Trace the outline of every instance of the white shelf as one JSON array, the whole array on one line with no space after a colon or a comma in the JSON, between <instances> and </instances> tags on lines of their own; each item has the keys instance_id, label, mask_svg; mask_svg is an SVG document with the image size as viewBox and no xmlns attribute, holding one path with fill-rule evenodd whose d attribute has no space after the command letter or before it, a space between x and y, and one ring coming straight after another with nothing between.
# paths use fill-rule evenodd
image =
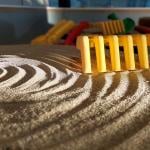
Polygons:
<instances>
[{"instance_id":1,"label":"white shelf","mask_svg":"<svg viewBox=\"0 0 150 150\"><path fill-rule=\"evenodd\" d=\"M105 20L106 20L108 15L113 12L117 14L119 18L123 18L128 17L132 18L137 22L140 17L145 17L150 16L150 7L144 7L146 8L138 7L116 7L106 8L102 7L96 8L72 8L65 8L51 7L47 7L41 6L43 7L22 6L17 6L13 5L11 6L5 5L1 5L0 8L0 12L7 13L11 12L20 13L20 12L25 13L27 12L32 14L36 12L46 14L48 19L49 24L50 23L54 23L61 19L65 19L64 18L68 19L72 19L76 21L85 20L93 21L100 20L98 21Z\"/></svg>"},{"instance_id":2,"label":"white shelf","mask_svg":"<svg viewBox=\"0 0 150 150\"><path fill-rule=\"evenodd\" d=\"M137 11L141 11L139 12L144 11L144 12L146 11L150 11L150 7L97 7L95 8L89 7L75 8L77 7L65 8L52 7L46 6L27 6L23 5L25 6L17 5L0 5L0 10L3 9L24 9L22 10L26 9L41 10L45 10L45 9L49 11L135 11L133 12Z\"/></svg>"}]
</instances>

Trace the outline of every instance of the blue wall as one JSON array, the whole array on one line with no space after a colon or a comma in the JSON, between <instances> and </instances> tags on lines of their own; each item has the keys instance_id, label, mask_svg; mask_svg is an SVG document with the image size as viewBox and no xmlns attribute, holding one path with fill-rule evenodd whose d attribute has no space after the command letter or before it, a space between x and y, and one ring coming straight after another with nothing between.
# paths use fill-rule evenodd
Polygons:
<instances>
[{"instance_id":1,"label":"blue wall","mask_svg":"<svg viewBox=\"0 0 150 150\"><path fill-rule=\"evenodd\" d=\"M0 4L3 5L21 5L21 0L0 0Z\"/></svg>"},{"instance_id":2,"label":"blue wall","mask_svg":"<svg viewBox=\"0 0 150 150\"><path fill-rule=\"evenodd\" d=\"M1 6L0 11L0 44L12 44L29 43L33 37L46 32L50 26L50 24L48 24L47 17L47 13L45 9L36 10L16 8L7 8L9 7L3 8Z\"/></svg>"},{"instance_id":3,"label":"blue wall","mask_svg":"<svg viewBox=\"0 0 150 150\"><path fill-rule=\"evenodd\" d=\"M48 0L0 0L0 5L21 5L36 6L43 6L47 4Z\"/></svg>"},{"instance_id":4,"label":"blue wall","mask_svg":"<svg viewBox=\"0 0 150 150\"><path fill-rule=\"evenodd\" d=\"M70 0L71 2L71 7L149 7L150 5L150 0ZM0 0L0 5L19 5L36 6L43 6L47 5L51 6L58 7L58 0Z\"/></svg>"},{"instance_id":5,"label":"blue wall","mask_svg":"<svg viewBox=\"0 0 150 150\"><path fill-rule=\"evenodd\" d=\"M71 7L149 7L150 5L150 0L70 0L71 2ZM58 5L58 0L48 0L50 5L53 6L57 7Z\"/></svg>"}]
</instances>

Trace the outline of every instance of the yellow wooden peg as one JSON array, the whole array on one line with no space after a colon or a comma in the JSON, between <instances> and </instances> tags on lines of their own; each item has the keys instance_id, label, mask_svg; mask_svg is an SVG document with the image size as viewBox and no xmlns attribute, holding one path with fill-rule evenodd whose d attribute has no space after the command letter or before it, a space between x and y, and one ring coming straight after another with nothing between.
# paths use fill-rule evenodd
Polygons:
<instances>
[{"instance_id":1,"label":"yellow wooden peg","mask_svg":"<svg viewBox=\"0 0 150 150\"><path fill-rule=\"evenodd\" d=\"M112 35L116 34L123 33L125 32L125 28L124 25L123 20L110 20L112 21L107 21L97 22L93 24L92 23L92 27L96 27L100 28L102 33L104 34L102 35Z\"/></svg>"},{"instance_id":2,"label":"yellow wooden peg","mask_svg":"<svg viewBox=\"0 0 150 150\"><path fill-rule=\"evenodd\" d=\"M115 33L115 34L119 33L118 27L117 26L117 22L119 21L115 20L113 21L112 22L113 26Z\"/></svg>"},{"instance_id":3,"label":"yellow wooden peg","mask_svg":"<svg viewBox=\"0 0 150 150\"><path fill-rule=\"evenodd\" d=\"M72 21L67 21L61 28L57 29L58 30L54 33L59 37L60 37L66 33L70 30L75 26L75 23Z\"/></svg>"},{"instance_id":4,"label":"yellow wooden peg","mask_svg":"<svg viewBox=\"0 0 150 150\"><path fill-rule=\"evenodd\" d=\"M31 42L32 45L38 45L47 44L47 37L44 33L43 35L41 35L33 39Z\"/></svg>"},{"instance_id":5,"label":"yellow wooden peg","mask_svg":"<svg viewBox=\"0 0 150 150\"><path fill-rule=\"evenodd\" d=\"M102 32L103 32L104 35L107 35L107 29L105 23L106 22L102 22L101 24L100 22L100 27Z\"/></svg>"},{"instance_id":6,"label":"yellow wooden peg","mask_svg":"<svg viewBox=\"0 0 150 150\"><path fill-rule=\"evenodd\" d=\"M123 46L124 51L125 61L126 69L129 70L135 70L135 64L134 51L133 40L131 35L123 35L119 36L119 43L122 47Z\"/></svg>"},{"instance_id":7,"label":"yellow wooden peg","mask_svg":"<svg viewBox=\"0 0 150 150\"><path fill-rule=\"evenodd\" d=\"M112 34L110 29L109 22L105 22L105 24L104 24L106 29L107 35L111 35Z\"/></svg>"},{"instance_id":8,"label":"yellow wooden peg","mask_svg":"<svg viewBox=\"0 0 150 150\"><path fill-rule=\"evenodd\" d=\"M146 34L147 42L147 46L150 46L150 34Z\"/></svg>"},{"instance_id":9,"label":"yellow wooden peg","mask_svg":"<svg viewBox=\"0 0 150 150\"><path fill-rule=\"evenodd\" d=\"M148 53L147 40L146 35L142 35L138 34L139 35L135 35L133 36L134 44L137 46L139 59L140 67L142 69L148 69L149 67Z\"/></svg>"},{"instance_id":10,"label":"yellow wooden peg","mask_svg":"<svg viewBox=\"0 0 150 150\"><path fill-rule=\"evenodd\" d=\"M56 26L55 24L52 28L50 28L46 34L48 35L46 36L50 36L54 33L60 28L68 21L66 20L60 20L57 24L56 22Z\"/></svg>"},{"instance_id":11,"label":"yellow wooden peg","mask_svg":"<svg viewBox=\"0 0 150 150\"><path fill-rule=\"evenodd\" d=\"M60 27L62 28L57 28L57 29L53 34L48 37L48 42L49 44L53 44L57 43L60 38L71 30L75 25L76 24L72 21L68 21L62 24L64 25Z\"/></svg>"},{"instance_id":12,"label":"yellow wooden peg","mask_svg":"<svg viewBox=\"0 0 150 150\"><path fill-rule=\"evenodd\" d=\"M115 30L113 22L115 21L109 21L108 24L110 30L110 34L115 34L116 33Z\"/></svg>"},{"instance_id":13,"label":"yellow wooden peg","mask_svg":"<svg viewBox=\"0 0 150 150\"><path fill-rule=\"evenodd\" d=\"M120 33L125 32L125 27L123 21L124 20L120 20L118 21L120 24L120 29L121 27Z\"/></svg>"},{"instance_id":14,"label":"yellow wooden peg","mask_svg":"<svg viewBox=\"0 0 150 150\"><path fill-rule=\"evenodd\" d=\"M119 41L117 36L115 35L111 35L113 36L107 36L105 37L105 41L108 43L110 51L111 63L112 67L112 71L121 71L120 57L119 48Z\"/></svg>"},{"instance_id":15,"label":"yellow wooden peg","mask_svg":"<svg viewBox=\"0 0 150 150\"><path fill-rule=\"evenodd\" d=\"M76 47L80 50L81 54L82 65L82 69L83 73L92 73L91 64L91 59L90 50L90 46L89 37L87 36L80 36L77 38L77 42Z\"/></svg>"},{"instance_id":16,"label":"yellow wooden peg","mask_svg":"<svg viewBox=\"0 0 150 150\"><path fill-rule=\"evenodd\" d=\"M104 40L103 36L96 36L92 39L94 39L95 47L96 55L97 67L97 71L100 72L106 72L106 64L105 53Z\"/></svg>"}]
</instances>

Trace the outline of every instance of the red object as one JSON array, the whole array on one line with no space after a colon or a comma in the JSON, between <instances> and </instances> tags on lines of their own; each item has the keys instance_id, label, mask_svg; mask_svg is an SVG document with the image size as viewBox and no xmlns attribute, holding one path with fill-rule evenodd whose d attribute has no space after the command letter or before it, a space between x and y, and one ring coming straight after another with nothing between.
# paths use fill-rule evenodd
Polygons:
<instances>
[{"instance_id":1,"label":"red object","mask_svg":"<svg viewBox=\"0 0 150 150\"><path fill-rule=\"evenodd\" d=\"M143 26L139 25L140 26L136 26L135 29L137 31L140 33L150 33L150 27Z\"/></svg>"},{"instance_id":2,"label":"red object","mask_svg":"<svg viewBox=\"0 0 150 150\"><path fill-rule=\"evenodd\" d=\"M68 35L64 43L66 45L73 45L75 40L78 35L80 35L83 30L89 27L89 23L85 21L81 22L80 23L80 24L75 27Z\"/></svg>"},{"instance_id":3,"label":"red object","mask_svg":"<svg viewBox=\"0 0 150 150\"><path fill-rule=\"evenodd\" d=\"M150 17L143 17L139 19L139 25L143 26L150 27Z\"/></svg>"}]
</instances>

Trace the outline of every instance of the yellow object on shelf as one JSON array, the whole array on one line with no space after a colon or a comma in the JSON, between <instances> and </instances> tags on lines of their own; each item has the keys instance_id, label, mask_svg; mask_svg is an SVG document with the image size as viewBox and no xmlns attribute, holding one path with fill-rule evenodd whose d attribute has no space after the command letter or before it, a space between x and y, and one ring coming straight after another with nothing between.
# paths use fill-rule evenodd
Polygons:
<instances>
[{"instance_id":1,"label":"yellow object on shelf","mask_svg":"<svg viewBox=\"0 0 150 150\"><path fill-rule=\"evenodd\" d=\"M128 70L135 70L135 65L134 50L133 39L131 35L121 35L123 36L119 36L119 41L120 45L122 45L124 49L125 63L127 71Z\"/></svg>"},{"instance_id":2,"label":"yellow object on shelf","mask_svg":"<svg viewBox=\"0 0 150 150\"><path fill-rule=\"evenodd\" d=\"M79 36L77 40L77 46L76 44L77 48L81 49L81 53L82 65L82 69L84 73L90 73L92 72L91 65L91 58L90 49L90 45L89 41L90 43L88 36Z\"/></svg>"},{"instance_id":3,"label":"yellow object on shelf","mask_svg":"<svg viewBox=\"0 0 150 150\"><path fill-rule=\"evenodd\" d=\"M59 20L61 21L57 22L57 24L51 28L50 28L46 34L48 36L49 36L54 33L60 28L68 21L66 20Z\"/></svg>"},{"instance_id":4,"label":"yellow object on shelf","mask_svg":"<svg viewBox=\"0 0 150 150\"><path fill-rule=\"evenodd\" d=\"M76 24L72 21L68 21L64 22L59 28L56 28L58 29L54 31L56 32L54 32L50 35L49 33L48 38L48 44L55 44L59 39L70 31Z\"/></svg>"},{"instance_id":5,"label":"yellow object on shelf","mask_svg":"<svg viewBox=\"0 0 150 150\"><path fill-rule=\"evenodd\" d=\"M32 45L36 45L47 44L47 36L44 34L45 35L41 35L32 40L31 43Z\"/></svg>"},{"instance_id":6,"label":"yellow object on shelf","mask_svg":"<svg viewBox=\"0 0 150 150\"><path fill-rule=\"evenodd\" d=\"M149 64L148 53L147 42L146 35L136 35L134 36L133 37L134 45L136 45L138 49L138 54L139 58L140 66L142 69L148 69L149 68Z\"/></svg>"},{"instance_id":7,"label":"yellow object on shelf","mask_svg":"<svg viewBox=\"0 0 150 150\"><path fill-rule=\"evenodd\" d=\"M49 29L47 33L39 36L32 40L31 43L33 45L49 44L55 44L66 34L76 25L73 21L69 20L62 20L60 21L56 24L56 25Z\"/></svg>"},{"instance_id":8,"label":"yellow object on shelf","mask_svg":"<svg viewBox=\"0 0 150 150\"><path fill-rule=\"evenodd\" d=\"M113 20L109 21L103 21L101 22L91 23L91 27L95 27L100 29L100 30L103 34L104 35L111 35L116 34L125 33L125 29L124 25L123 20Z\"/></svg>"},{"instance_id":9,"label":"yellow object on shelf","mask_svg":"<svg viewBox=\"0 0 150 150\"><path fill-rule=\"evenodd\" d=\"M115 35L111 36L107 36L104 38L106 42L107 43L108 43L110 51L111 63L113 72L114 71L121 71L120 59L119 46L119 40L117 36Z\"/></svg>"},{"instance_id":10,"label":"yellow object on shelf","mask_svg":"<svg viewBox=\"0 0 150 150\"><path fill-rule=\"evenodd\" d=\"M105 56L105 55L104 40L102 36L94 36L93 39L95 44L96 56L97 64L97 68L98 72L106 72L106 60L104 56Z\"/></svg>"},{"instance_id":11,"label":"yellow object on shelf","mask_svg":"<svg viewBox=\"0 0 150 150\"><path fill-rule=\"evenodd\" d=\"M81 53L82 65L82 69L83 73L91 73L93 72L91 56L91 46L92 48L94 47L95 48L96 62L97 72L105 72L107 71L107 67L105 51L105 46L109 47L111 62L111 70L109 71L122 71L120 56L120 47L123 47L125 64L125 70L135 70L136 68L135 64L134 51L134 46L136 46L138 50L138 54L139 58L140 69L147 69L149 68L149 64L148 47L150 44L149 42L147 42L150 37L150 35L146 35L138 34L136 35L118 35L120 36L115 35L103 36L95 35L83 36L79 36L77 39L77 43L76 45L79 50L80 48Z\"/></svg>"}]
</instances>

